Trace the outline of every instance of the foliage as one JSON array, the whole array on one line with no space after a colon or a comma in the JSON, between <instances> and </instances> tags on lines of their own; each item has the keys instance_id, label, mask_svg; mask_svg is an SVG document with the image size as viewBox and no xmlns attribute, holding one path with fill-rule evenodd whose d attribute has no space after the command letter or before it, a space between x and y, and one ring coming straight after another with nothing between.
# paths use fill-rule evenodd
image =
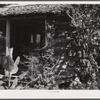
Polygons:
<instances>
[{"instance_id":1,"label":"foliage","mask_svg":"<svg viewBox=\"0 0 100 100\"><path fill-rule=\"evenodd\" d=\"M98 89L98 82L97 82L99 71L98 72L99 67L97 62L96 60L99 54L100 46L99 48L100 42L100 29L99 31L100 25L100 19L98 11L99 11L99 6L97 5L73 5L73 8L71 13L72 15L72 23L75 25L76 29L76 30L70 33L64 34L66 38L66 52L63 53L64 57L63 62L64 62L68 61L66 69L69 73L70 72L70 76L72 73L73 77L70 80L76 75L78 80L79 86L76 85L78 84L70 84L72 89L82 89L80 88L87 89ZM73 69L73 73L71 72L67 69L71 68L72 71Z\"/></svg>"},{"instance_id":2,"label":"foliage","mask_svg":"<svg viewBox=\"0 0 100 100\"><path fill-rule=\"evenodd\" d=\"M24 62L22 62L23 65L28 67L27 73L22 80L22 81L26 82L26 85L22 88L27 89L56 89L57 87L57 82L56 84L55 79L56 75L55 77L55 71L54 73L53 66L56 64L54 64L55 62L53 57L50 57L50 55L47 51L46 54L42 56L36 56L32 53L29 53L32 55L24 55L25 59Z\"/></svg>"},{"instance_id":3,"label":"foliage","mask_svg":"<svg viewBox=\"0 0 100 100\"><path fill-rule=\"evenodd\" d=\"M17 73L18 71L18 66L20 59L20 57L17 57L17 58L14 63L13 56L13 48L8 48L7 46L6 51L6 55L4 63L4 70L5 74L3 77L1 74L1 78L2 80L0 82L0 89L14 89L18 82L18 77L15 77L15 79L12 79L12 75Z\"/></svg>"},{"instance_id":4,"label":"foliage","mask_svg":"<svg viewBox=\"0 0 100 100\"><path fill-rule=\"evenodd\" d=\"M75 7L76 11L73 11L73 15L74 21L76 25L77 29L76 27L75 37L77 38L74 38L74 43L73 43L78 49L76 53L76 57L77 56L82 59L80 59L80 66L82 67L78 69L82 71L80 76L82 75L82 77L80 77L80 79L82 83L89 84L89 83L92 84L93 87L90 88L95 89L99 87L95 87L95 84L97 84L97 78L98 78L97 76L99 72L98 71L99 67L97 62L96 59L99 55L100 46L99 48L100 42L100 29L99 31L100 26L99 15L98 11L100 7L97 5L77 5L79 6ZM77 10L78 8L78 12ZM83 81L82 79L83 77ZM89 88L88 86L87 88Z\"/></svg>"},{"instance_id":5,"label":"foliage","mask_svg":"<svg viewBox=\"0 0 100 100\"><path fill-rule=\"evenodd\" d=\"M60 56L58 60L56 60L57 64L55 62L55 69L52 69L55 71L55 75L58 75L58 77L55 77L55 80L60 80L59 85L58 83L59 89L61 85L61 89L97 89L99 88L98 85L99 84L97 80L98 80L99 68L98 64L96 60L99 55L99 53L100 47L99 49L100 41L100 32L99 27L100 29L99 12L99 6L97 5L73 5L73 8L70 9L69 14L72 15L72 21L73 25L77 28L73 31L66 31L66 29L58 35L58 38L64 37L63 40L65 44L63 48L60 48L60 50L65 50L58 56ZM47 33L51 34L48 37L50 41L47 46L46 51L50 50L49 51L50 54L52 50L53 51L52 53L54 53L56 47L55 46L56 43L60 41L59 40L54 43L55 39L54 37L56 29L56 24L52 20L52 24L49 25L49 22L47 25ZM53 54L51 54L47 57L52 58Z\"/></svg>"},{"instance_id":6,"label":"foliage","mask_svg":"<svg viewBox=\"0 0 100 100\"><path fill-rule=\"evenodd\" d=\"M47 36L47 45L41 49L39 50L43 52L41 54L37 56L33 51L31 51L26 55L24 55L25 59L24 60L21 64L26 67L27 67L27 71L24 72L16 78L15 79L13 84L13 89L99 89L100 87L100 83L99 76L100 78L99 70L100 72L99 66L97 60L99 56L100 44L100 20L99 9L100 9L99 5L72 5L68 13L72 19L74 30L68 31L64 30L60 32L57 36L58 40L55 39L57 25L56 24L56 20L52 19L54 20L51 21L52 23L47 22L46 28L48 29L46 30ZM59 54L57 58L55 56L56 49L56 45L59 41L64 43L61 48L59 48L61 52ZM0 81L0 86L3 85L7 88L5 81ZM6 81L6 78L2 79Z\"/></svg>"}]
</instances>

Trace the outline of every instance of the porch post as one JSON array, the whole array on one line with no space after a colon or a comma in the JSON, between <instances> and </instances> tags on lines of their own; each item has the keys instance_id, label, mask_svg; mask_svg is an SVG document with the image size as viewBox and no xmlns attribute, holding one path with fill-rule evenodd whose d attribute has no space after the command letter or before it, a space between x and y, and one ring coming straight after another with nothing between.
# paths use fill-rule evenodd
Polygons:
<instances>
[{"instance_id":1,"label":"porch post","mask_svg":"<svg viewBox=\"0 0 100 100\"><path fill-rule=\"evenodd\" d=\"M6 21L6 47L9 47L10 49L10 22L8 18Z\"/></svg>"},{"instance_id":2,"label":"porch post","mask_svg":"<svg viewBox=\"0 0 100 100\"><path fill-rule=\"evenodd\" d=\"M47 46L47 18L45 18L45 46Z\"/></svg>"}]
</instances>

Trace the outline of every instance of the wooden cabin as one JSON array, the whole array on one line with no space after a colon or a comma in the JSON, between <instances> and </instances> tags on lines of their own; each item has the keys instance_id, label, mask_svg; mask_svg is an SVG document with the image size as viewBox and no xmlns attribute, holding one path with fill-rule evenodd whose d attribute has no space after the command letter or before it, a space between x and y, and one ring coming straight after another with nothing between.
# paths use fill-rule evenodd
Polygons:
<instances>
[{"instance_id":1,"label":"wooden cabin","mask_svg":"<svg viewBox=\"0 0 100 100\"><path fill-rule=\"evenodd\" d=\"M47 44L47 37L48 33L47 31L47 27L48 23L50 26L53 22L56 26L55 34L56 34L55 40L57 39L57 35L61 32L66 31L64 30L68 31L68 32L73 30L73 26L71 22L72 19L70 15L69 10L70 10L72 6L70 5L62 4L56 5L58 4L34 4L22 5L18 4L20 5L7 5L3 7L0 8L0 30L3 34L3 37L6 37L5 42L3 46L3 49L1 48L3 50L0 50L1 53L0 54L1 59L2 59L2 55L5 55L5 52L4 47L6 50L6 47L13 47L14 49L14 56L16 59L16 56L20 55L20 51L23 50L24 47L29 48L30 46L34 49L39 48L41 48ZM59 43L61 47L61 45L64 43ZM0 46L0 48L2 44L1 42ZM59 46L58 47L59 49ZM59 50L58 51L59 53Z\"/></svg>"}]
</instances>

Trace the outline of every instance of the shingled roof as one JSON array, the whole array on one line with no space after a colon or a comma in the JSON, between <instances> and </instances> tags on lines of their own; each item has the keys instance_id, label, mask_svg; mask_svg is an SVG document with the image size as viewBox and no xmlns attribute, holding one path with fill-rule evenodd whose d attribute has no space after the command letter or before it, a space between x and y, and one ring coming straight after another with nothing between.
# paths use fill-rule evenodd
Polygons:
<instances>
[{"instance_id":1,"label":"shingled roof","mask_svg":"<svg viewBox=\"0 0 100 100\"><path fill-rule=\"evenodd\" d=\"M72 6L71 5L63 4L32 4L22 5L18 4L20 5L9 5L2 8L0 8L0 16L7 16L16 15L29 14L34 13L32 14L43 13L41 14L51 13L55 14L63 12L67 13L68 9L71 9Z\"/></svg>"}]
</instances>

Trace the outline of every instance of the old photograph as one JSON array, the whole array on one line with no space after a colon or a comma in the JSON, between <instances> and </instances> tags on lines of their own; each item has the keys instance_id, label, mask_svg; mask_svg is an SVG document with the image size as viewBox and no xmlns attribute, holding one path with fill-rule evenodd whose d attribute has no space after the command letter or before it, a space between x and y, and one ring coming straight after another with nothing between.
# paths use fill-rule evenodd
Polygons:
<instances>
[{"instance_id":1,"label":"old photograph","mask_svg":"<svg viewBox=\"0 0 100 100\"><path fill-rule=\"evenodd\" d=\"M20 4L13 4L7 3L5 4L0 4L0 90L99 90L100 88L100 4L30 4L24 4L18 3Z\"/></svg>"}]
</instances>

